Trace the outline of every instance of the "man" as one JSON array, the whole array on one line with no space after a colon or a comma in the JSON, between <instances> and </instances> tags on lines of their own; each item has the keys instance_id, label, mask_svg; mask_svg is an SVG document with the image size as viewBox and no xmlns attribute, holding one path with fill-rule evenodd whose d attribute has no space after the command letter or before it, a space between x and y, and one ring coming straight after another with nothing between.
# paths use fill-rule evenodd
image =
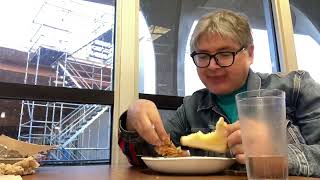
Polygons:
<instances>
[{"instance_id":1,"label":"man","mask_svg":"<svg viewBox=\"0 0 320 180\"><path fill-rule=\"evenodd\" d=\"M229 148L239 164L245 164L245 155L242 145L241 134L235 102L235 95L246 90L267 89L279 89L285 91L286 95L287 128L288 140L289 174L293 175L314 176L320 176L320 86L314 82L307 72L301 71L292 72L286 75L254 73L250 68L254 58L254 49L253 40L247 18L240 14L225 10L221 10L208 14L200 19L193 33L190 45L193 52L191 55L197 68L198 75L206 88L195 92L192 96L184 98L183 104L179 108L171 119L162 121L156 106L153 102L141 99L133 103L121 118L119 145L133 165L142 165L139 155L152 155L153 151L152 146L148 149L141 147L148 144L159 145L170 135L175 145L180 145L179 141L180 137L197 131L210 132L212 127L221 116L225 118L228 123L226 136ZM195 149L190 149L191 155L214 156L224 156L226 155Z\"/></svg>"}]
</instances>

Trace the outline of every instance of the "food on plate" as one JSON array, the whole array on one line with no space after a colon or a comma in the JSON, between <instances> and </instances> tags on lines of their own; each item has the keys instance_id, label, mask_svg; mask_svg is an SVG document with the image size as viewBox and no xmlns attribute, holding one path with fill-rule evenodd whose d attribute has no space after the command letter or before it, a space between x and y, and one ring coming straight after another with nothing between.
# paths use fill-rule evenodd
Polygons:
<instances>
[{"instance_id":1,"label":"food on plate","mask_svg":"<svg viewBox=\"0 0 320 180\"><path fill-rule=\"evenodd\" d=\"M2 174L3 175L26 175L35 173L35 169L39 167L39 164L35 158L39 158L40 155L45 154L49 150L53 148L53 146L41 145L33 144L17 140L1 134L0 139L0 178Z\"/></svg>"},{"instance_id":2,"label":"food on plate","mask_svg":"<svg viewBox=\"0 0 320 180\"><path fill-rule=\"evenodd\" d=\"M18 152L19 151L13 150L8 150L7 147L1 144L0 145L0 158L23 158L23 155Z\"/></svg>"},{"instance_id":3,"label":"food on plate","mask_svg":"<svg viewBox=\"0 0 320 180\"><path fill-rule=\"evenodd\" d=\"M169 137L164 143L163 145L157 146L155 147L155 151L160 155L164 157L183 157L190 156L189 152L185 150L182 150L180 146L178 147L176 147L170 139Z\"/></svg>"},{"instance_id":4,"label":"food on plate","mask_svg":"<svg viewBox=\"0 0 320 180\"><path fill-rule=\"evenodd\" d=\"M35 169L39 167L39 163L31 156L27 158L25 158L21 161L17 162L13 164L8 164L0 163L0 175L26 175L35 173Z\"/></svg>"},{"instance_id":5,"label":"food on plate","mask_svg":"<svg viewBox=\"0 0 320 180\"><path fill-rule=\"evenodd\" d=\"M200 131L191 134L186 136L182 136L180 139L181 145L206 150L222 153L226 152L227 148L227 138L225 134L227 123L225 122L223 117L222 118L221 116L216 124L216 130L212 132L205 134Z\"/></svg>"}]
</instances>

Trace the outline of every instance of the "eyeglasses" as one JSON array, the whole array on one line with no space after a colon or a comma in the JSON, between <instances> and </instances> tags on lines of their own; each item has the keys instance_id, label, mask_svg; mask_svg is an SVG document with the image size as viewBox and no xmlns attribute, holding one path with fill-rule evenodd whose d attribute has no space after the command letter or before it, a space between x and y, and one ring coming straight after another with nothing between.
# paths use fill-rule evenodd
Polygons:
<instances>
[{"instance_id":1,"label":"eyeglasses","mask_svg":"<svg viewBox=\"0 0 320 180\"><path fill-rule=\"evenodd\" d=\"M212 58L215 60L216 64L220 66L221 67L228 67L232 65L234 63L235 57L237 54L246 49L245 47L242 47L238 50L233 52L231 51L218 52L212 55L208 53L201 52L199 53L195 51L190 55L192 58L196 66L200 68L205 68L209 66Z\"/></svg>"}]
</instances>

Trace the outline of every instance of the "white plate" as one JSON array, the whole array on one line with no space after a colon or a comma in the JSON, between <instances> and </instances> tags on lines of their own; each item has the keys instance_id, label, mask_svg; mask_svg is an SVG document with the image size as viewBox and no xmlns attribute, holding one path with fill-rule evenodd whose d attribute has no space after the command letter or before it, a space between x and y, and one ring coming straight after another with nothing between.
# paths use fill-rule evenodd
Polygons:
<instances>
[{"instance_id":1,"label":"white plate","mask_svg":"<svg viewBox=\"0 0 320 180\"><path fill-rule=\"evenodd\" d=\"M166 158L164 157L142 157L142 159L149 168L155 171L166 173L183 174L203 174L216 173L224 170L228 168L234 163L235 163L235 158L211 157L191 156L189 157Z\"/></svg>"}]
</instances>

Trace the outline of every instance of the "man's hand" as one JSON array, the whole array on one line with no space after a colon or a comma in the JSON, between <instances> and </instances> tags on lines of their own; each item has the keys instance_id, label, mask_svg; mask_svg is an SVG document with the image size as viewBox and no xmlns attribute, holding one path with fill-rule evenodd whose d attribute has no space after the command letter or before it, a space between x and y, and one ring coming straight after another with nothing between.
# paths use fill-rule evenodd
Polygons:
<instances>
[{"instance_id":1,"label":"man's hand","mask_svg":"<svg viewBox=\"0 0 320 180\"><path fill-rule=\"evenodd\" d=\"M144 139L150 144L157 145L161 145L163 141L165 141L169 136L166 132L163 125L159 112L157 109L156 105L151 101L142 99L139 99L130 105L127 114L126 129L130 131L135 131Z\"/></svg>"},{"instance_id":2,"label":"man's hand","mask_svg":"<svg viewBox=\"0 0 320 180\"><path fill-rule=\"evenodd\" d=\"M239 121L235 122L237 123L232 124L228 124L226 128L227 136L227 140L228 146L231 150L232 154L236 157L237 162L238 162L241 164L245 164L245 156L243 147L242 142L241 136L240 125Z\"/></svg>"}]
</instances>

